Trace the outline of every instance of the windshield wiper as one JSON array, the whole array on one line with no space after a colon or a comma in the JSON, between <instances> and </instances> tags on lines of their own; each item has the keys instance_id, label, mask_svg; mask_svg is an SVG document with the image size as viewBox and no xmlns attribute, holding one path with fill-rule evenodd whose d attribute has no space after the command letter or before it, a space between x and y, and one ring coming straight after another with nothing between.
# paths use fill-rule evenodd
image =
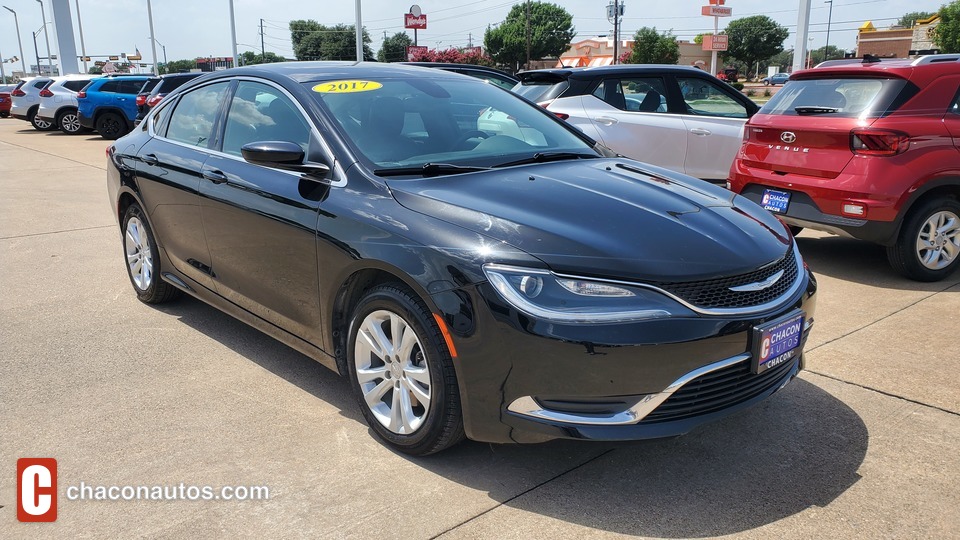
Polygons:
<instances>
[{"instance_id":1,"label":"windshield wiper","mask_svg":"<svg viewBox=\"0 0 960 540\"><path fill-rule=\"evenodd\" d=\"M839 108L832 107L816 106L800 106L793 109L799 115L808 114L833 113L839 112Z\"/></svg>"},{"instance_id":2,"label":"windshield wiper","mask_svg":"<svg viewBox=\"0 0 960 540\"><path fill-rule=\"evenodd\" d=\"M490 169L489 167L471 166L464 166L442 163L426 163L421 166L389 168L377 169L372 172L379 176L389 176L420 175L425 177L481 171Z\"/></svg>"},{"instance_id":3,"label":"windshield wiper","mask_svg":"<svg viewBox=\"0 0 960 540\"><path fill-rule=\"evenodd\" d=\"M552 161L556 161L578 159L590 159L599 158L600 156L592 153L576 152L564 152L558 151L556 152L537 152L531 157L496 165L495 167L507 167L533 163L540 163Z\"/></svg>"}]
</instances>

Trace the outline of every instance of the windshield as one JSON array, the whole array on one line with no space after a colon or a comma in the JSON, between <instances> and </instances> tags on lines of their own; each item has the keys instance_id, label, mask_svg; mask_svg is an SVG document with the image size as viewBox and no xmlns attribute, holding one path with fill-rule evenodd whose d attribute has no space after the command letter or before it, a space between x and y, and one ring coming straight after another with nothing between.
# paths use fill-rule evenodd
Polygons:
<instances>
[{"instance_id":1,"label":"windshield","mask_svg":"<svg viewBox=\"0 0 960 540\"><path fill-rule=\"evenodd\" d=\"M335 119L342 134L376 171L419 167L440 164L468 167L491 167L531 158L536 154L551 155L560 152L595 156L599 155L589 144L547 114L510 93L478 81L419 77L316 82L306 84L313 96Z\"/></svg>"},{"instance_id":2,"label":"windshield","mask_svg":"<svg viewBox=\"0 0 960 540\"><path fill-rule=\"evenodd\" d=\"M761 109L760 113L774 115L827 114L832 117L842 117L881 116L893 110L893 105L897 97L908 83L903 79L866 78L832 79L822 79L791 80Z\"/></svg>"}]
</instances>

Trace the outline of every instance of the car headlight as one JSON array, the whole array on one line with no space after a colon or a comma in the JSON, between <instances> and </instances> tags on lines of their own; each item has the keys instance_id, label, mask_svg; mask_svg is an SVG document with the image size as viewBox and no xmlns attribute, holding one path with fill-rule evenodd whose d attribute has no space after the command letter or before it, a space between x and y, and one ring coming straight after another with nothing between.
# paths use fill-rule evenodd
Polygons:
<instances>
[{"instance_id":1,"label":"car headlight","mask_svg":"<svg viewBox=\"0 0 960 540\"><path fill-rule=\"evenodd\" d=\"M631 322L675 316L695 316L692 312L671 299L653 290L574 277L558 276L547 270L491 264L485 264L482 269L489 281L505 300L518 310L535 318L567 324L605 324Z\"/></svg>"}]
</instances>

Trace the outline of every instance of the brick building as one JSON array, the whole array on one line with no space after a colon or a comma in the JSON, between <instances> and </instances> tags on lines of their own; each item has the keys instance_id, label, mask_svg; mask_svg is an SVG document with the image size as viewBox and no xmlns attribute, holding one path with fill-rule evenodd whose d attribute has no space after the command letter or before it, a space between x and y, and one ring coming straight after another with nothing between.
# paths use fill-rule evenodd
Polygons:
<instances>
[{"instance_id":1,"label":"brick building","mask_svg":"<svg viewBox=\"0 0 960 540\"><path fill-rule=\"evenodd\" d=\"M904 58L924 54L932 54L938 52L931 40L931 32L939 23L939 15L935 15L927 19L918 20L912 28L896 27L878 30L869 20L859 28L857 40L857 58L868 54L883 58Z\"/></svg>"},{"instance_id":2,"label":"brick building","mask_svg":"<svg viewBox=\"0 0 960 540\"><path fill-rule=\"evenodd\" d=\"M585 39L571 44L566 52L561 55L557 62L555 67L579 67L612 65L613 61L613 41L602 37ZM690 42L678 41L680 57L677 65L693 65L709 71L711 55L710 51L703 51L701 45ZM621 40L618 46L617 54L621 57L632 52L634 40Z\"/></svg>"}]
</instances>

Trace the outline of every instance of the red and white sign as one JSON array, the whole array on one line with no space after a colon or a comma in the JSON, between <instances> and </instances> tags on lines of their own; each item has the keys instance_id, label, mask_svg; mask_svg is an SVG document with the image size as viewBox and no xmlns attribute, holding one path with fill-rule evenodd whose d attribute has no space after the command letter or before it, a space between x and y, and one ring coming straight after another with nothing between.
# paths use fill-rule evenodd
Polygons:
<instances>
[{"instance_id":1,"label":"red and white sign","mask_svg":"<svg viewBox=\"0 0 960 540\"><path fill-rule=\"evenodd\" d=\"M482 47L478 46L473 47L466 47L462 49L462 53L470 55L482 55L483 53Z\"/></svg>"},{"instance_id":2,"label":"red and white sign","mask_svg":"<svg viewBox=\"0 0 960 540\"><path fill-rule=\"evenodd\" d=\"M702 15L706 16L723 17L728 17L732 16L732 8L723 6L713 5L706 6L702 6Z\"/></svg>"},{"instance_id":3,"label":"red and white sign","mask_svg":"<svg viewBox=\"0 0 960 540\"><path fill-rule=\"evenodd\" d=\"M424 54L428 52L428 46L407 46L406 49L407 57L407 61L412 61L415 55L420 54Z\"/></svg>"},{"instance_id":4,"label":"red and white sign","mask_svg":"<svg viewBox=\"0 0 960 540\"><path fill-rule=\"evenodd\" d=\"M703 35L702 50L707 51L724 51L728 50L728 35L718 34L720 35Z\"/></svg>"},{"instance_id":5,"label":"red and white sign","mask_svg":"<svg viewBox=\"0 0 960 540\"><path fill-rule=\"evenodd\" d=\"M427 18L426 14L421 14L418 16L411 13L405 13L404 16L404 24L406 29L427 29Z\"/></svg>"},{"instance_id":6,"label":"red and white sign","mask_svg":"<svg viewBox=\"0 0 960 540\"><path fill-rule=\"evenodd\" d=\"M17 462L17 519L21 522L55 522L57 517L57 461L53 458L19 458Z\"/></svg>"}]
</instances>

